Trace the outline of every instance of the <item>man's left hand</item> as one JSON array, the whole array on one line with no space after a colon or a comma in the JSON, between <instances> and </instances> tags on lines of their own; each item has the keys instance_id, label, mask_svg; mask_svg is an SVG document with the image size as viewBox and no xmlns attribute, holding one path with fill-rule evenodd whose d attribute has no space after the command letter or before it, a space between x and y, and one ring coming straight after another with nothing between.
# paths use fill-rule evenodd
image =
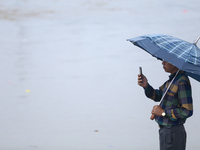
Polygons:
<instances>
[{"instance_id":1,"label":"man's left hand","mask_svg":"<svg viewBox=\"0 0 200 150\"><path fill-rule=\"evenodd\" d=\"M162 116L163 110L161 106L157 105L156 104L153 108L151 113L154 115L158 116Z\"/></svg>"}]
</instances>

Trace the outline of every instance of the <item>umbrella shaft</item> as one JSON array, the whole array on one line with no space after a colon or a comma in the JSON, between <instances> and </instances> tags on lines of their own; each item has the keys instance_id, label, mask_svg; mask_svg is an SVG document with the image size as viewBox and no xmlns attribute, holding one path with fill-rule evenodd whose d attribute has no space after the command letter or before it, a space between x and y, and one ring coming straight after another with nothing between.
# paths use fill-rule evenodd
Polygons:
<instances>
[{"instance_id":1,"label":"umbrella shaft","mask_svg":"<svg viewBox=\"0 0 200 150\"><path fill-rule=\"evenodd\" d=\"M200 37L198 37L198 38L195 42L194 44L197 44L198 40L199 42Z\"/></svg>"},{"instance_id":2,"label":"umbrella shaft","mask_svg":"<svg viewBox=\"0 0 200 150\"><path fill-rule=\"evenodd\" d=\"M179 69L176 73L176 74L170 83L162 97L160 101L159 105L161 105L163 99L166 94L172 83L176 77L180 70Z\"/></svg>"}]
</instances>

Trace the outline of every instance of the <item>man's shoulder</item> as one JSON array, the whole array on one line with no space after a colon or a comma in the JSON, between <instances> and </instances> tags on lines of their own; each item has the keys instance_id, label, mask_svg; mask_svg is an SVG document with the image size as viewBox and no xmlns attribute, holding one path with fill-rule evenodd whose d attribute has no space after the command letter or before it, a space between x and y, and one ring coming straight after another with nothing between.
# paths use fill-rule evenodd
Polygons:
<instances>
[{"instance_id":1,"label":"man's shoulder","mask_svg":"<svg viewBox=\"0 0 200 150\"><path fill-rule=\"evenodd\" d=\"M182 71L178 74L177 79L178 83L181 84L190 84L190 81L188 77L185 72Z\"/></svg>"}]
</instances>

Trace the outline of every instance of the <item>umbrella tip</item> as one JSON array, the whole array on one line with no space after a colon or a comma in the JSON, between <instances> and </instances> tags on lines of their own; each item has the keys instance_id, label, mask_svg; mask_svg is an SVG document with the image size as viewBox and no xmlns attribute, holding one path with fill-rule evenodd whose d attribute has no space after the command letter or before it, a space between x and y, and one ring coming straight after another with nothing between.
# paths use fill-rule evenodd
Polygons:
<instances>
[{"instance_id":1,"label":"umbrella tip","mask_svg":"<svg viewBox=\"0 0 200 150\"><path fill-rule=\"evenodd\" d=\"M195 40L194 44L197 44L198 40L199 42L200 37L198 37L196 41Z\"/></svg>"}]
</instances>

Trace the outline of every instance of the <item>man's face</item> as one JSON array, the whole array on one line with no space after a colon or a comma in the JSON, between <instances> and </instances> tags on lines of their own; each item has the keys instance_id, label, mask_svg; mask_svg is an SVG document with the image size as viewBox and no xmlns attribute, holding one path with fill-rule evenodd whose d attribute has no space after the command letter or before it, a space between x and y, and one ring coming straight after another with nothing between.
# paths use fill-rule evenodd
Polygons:
<instances>
[{"instance_id":1,"label":"man's face","mask_svg":"<svg viewBox=\"0 0 200 150\"><path fill-rule=\"evenodd\" d=\"M162 64L165 71L171 73L172 74L178 71L178 68L169 63L165 61L162 61Z\"/></svg>"}]
</instances>

